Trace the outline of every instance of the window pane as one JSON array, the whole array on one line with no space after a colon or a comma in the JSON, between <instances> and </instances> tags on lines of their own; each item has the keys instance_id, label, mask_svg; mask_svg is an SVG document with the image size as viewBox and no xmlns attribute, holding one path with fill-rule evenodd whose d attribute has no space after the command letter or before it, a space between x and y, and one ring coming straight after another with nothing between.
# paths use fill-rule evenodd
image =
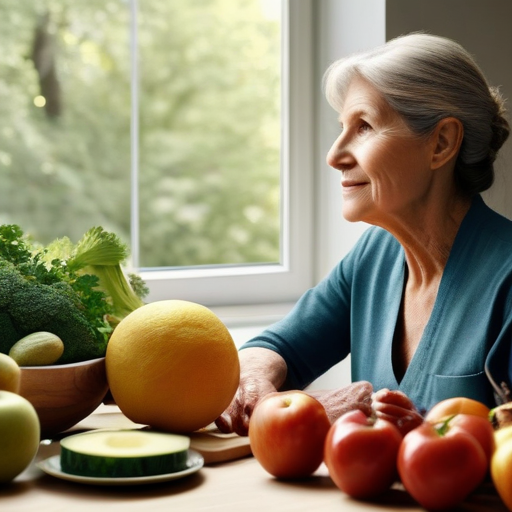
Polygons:
<instances>
[{"instance_id":1,"label":"window pane","mask_svg":"<svg viewBox=\"0 0 512 512\"><path fill-rule=\"evenodd\" d=\"M65 235L76 241L90 226L99 225L116 232L125 240L129 241L130 203L129 188L130 166L130 97L129 10L125 2L97 0L3 0L0 4L0 223L15 223L44 243Z\"/></svg>"},{"instance_id":2,"label":"window pane","mask_svg":"<svg viewBox=\"0 0 512 512\"><path fill-rule=\"evenodd\" d=\"M130 205L131 136L130 0L2 0L0 7L0 223L16 223L43 243L65 235L76 241L90 227L99 224L130 242L130 209L139 206L140 230L139 267L161 267L279 262L280 257L281 1L269 0L139 0L138 30L139 84L139 205Z\"/></svg>"},{"instance_id":3,"label":"window pane","mask_svg":"<svg viewBox=\"0 0 512 512\"><path fill-rule=\"evenodd\" d=\"M156 267L279 262L280 253L280 103L281 1L275 0L139 0L140 124L140 267Z\"/></svg>"}]
</instances>

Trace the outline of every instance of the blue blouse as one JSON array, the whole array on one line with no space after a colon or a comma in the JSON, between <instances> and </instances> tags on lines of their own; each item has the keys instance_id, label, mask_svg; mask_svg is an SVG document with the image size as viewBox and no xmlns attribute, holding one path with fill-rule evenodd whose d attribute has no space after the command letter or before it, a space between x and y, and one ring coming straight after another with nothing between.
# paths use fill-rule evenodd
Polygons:
<instances>
[{"instance_id":1,"label":"blue blouse","mask_svg":"<svg viewBox=\"0 0 512 512\"><path fill-rule=\"evenodd\" d=\"M501 401L498 394L502 382L509 383L510 351L512 336L512 222L487 207L481 197L476 196L460 227L444 271L432 312L416 351L402 379L397 381L392 362L392 345L403 292L405 275L405 260L403 248L389 232L377 227L369 228L346 257L318 285L306 292L287 316L241 347L265 347L276 351L285 359L288 369L288 381L292 387L303 388L350 353L352 381L365 380L371 382L375 390L386 388L400 390L407 394L420 410L427 410L438 401L454 396L468 396L492 406Z\"/></svg>"}]
</instances>

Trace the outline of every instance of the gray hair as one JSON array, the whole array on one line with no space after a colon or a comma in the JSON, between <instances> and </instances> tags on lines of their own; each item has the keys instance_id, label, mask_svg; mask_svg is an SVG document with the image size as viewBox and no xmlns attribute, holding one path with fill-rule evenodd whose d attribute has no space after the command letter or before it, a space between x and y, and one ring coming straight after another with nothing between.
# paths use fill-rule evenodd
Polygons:
<instances>
[{"instance_id":1,"label":"gray hair","mask_svg":"<svg viewBox=\"0 0 512 512\"><path fill-rule=\"evenodd\" d=\"M504 100L497 88L489 86L482 72L471 55L459 44L447 38L421 33L413 33L392 40L372 50L353 55L335 62L329 68L324 77L324 83L326 98L336 111L340 111L349 85L355 75L368 81L379 91L392 108L401 116L412 131L421 137L431 134L440 120L449 117L457 118L463 124L464 136L455 168L455 179L460 191L470 196L488 189L494 181L494 162L499 150L508 137L510 128L505 116Z\"/></svg>"}]
</instances>

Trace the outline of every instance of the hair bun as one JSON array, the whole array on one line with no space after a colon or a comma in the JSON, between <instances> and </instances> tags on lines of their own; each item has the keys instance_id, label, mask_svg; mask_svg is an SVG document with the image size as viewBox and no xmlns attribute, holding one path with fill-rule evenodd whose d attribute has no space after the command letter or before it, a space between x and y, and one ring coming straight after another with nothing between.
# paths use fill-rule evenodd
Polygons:
<instances>
[{"instance_id":1,"label":"hair bun","mask_svg":"<svg viewBox=\"0 0 512 512\"><path fill-rule=\"evenodd\" d=\"M508 138L510 133L510 126L508 121L505 116L506 115L505 102L498 88L492 87L490 89L491 96L495 104L495 114L492 120L491 129L492 127L492 137L490 143L490 151L493 161L495 158L497 153Z\"/></svg>"}]
</instances>

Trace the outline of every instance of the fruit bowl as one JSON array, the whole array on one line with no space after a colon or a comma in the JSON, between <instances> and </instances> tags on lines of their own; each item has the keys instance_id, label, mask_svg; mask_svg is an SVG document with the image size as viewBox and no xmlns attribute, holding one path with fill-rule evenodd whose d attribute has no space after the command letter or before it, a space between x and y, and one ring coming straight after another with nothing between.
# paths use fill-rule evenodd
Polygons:
<instances>
[{"instance_id":1,"label":"fruit bowl","mask_svg":"<svg viewBox=\"0 0 512 512\"><path fill-rule=\"evenodd\" d=\"M20 395L30 401L36 410L41 424L41 439L50 438L70 428L93 412L101 403L108 390L108 385L105 367L105 357L81 362L61 365L37 366L21 366L21 372Z\"/></svg>"}]
</instances>

